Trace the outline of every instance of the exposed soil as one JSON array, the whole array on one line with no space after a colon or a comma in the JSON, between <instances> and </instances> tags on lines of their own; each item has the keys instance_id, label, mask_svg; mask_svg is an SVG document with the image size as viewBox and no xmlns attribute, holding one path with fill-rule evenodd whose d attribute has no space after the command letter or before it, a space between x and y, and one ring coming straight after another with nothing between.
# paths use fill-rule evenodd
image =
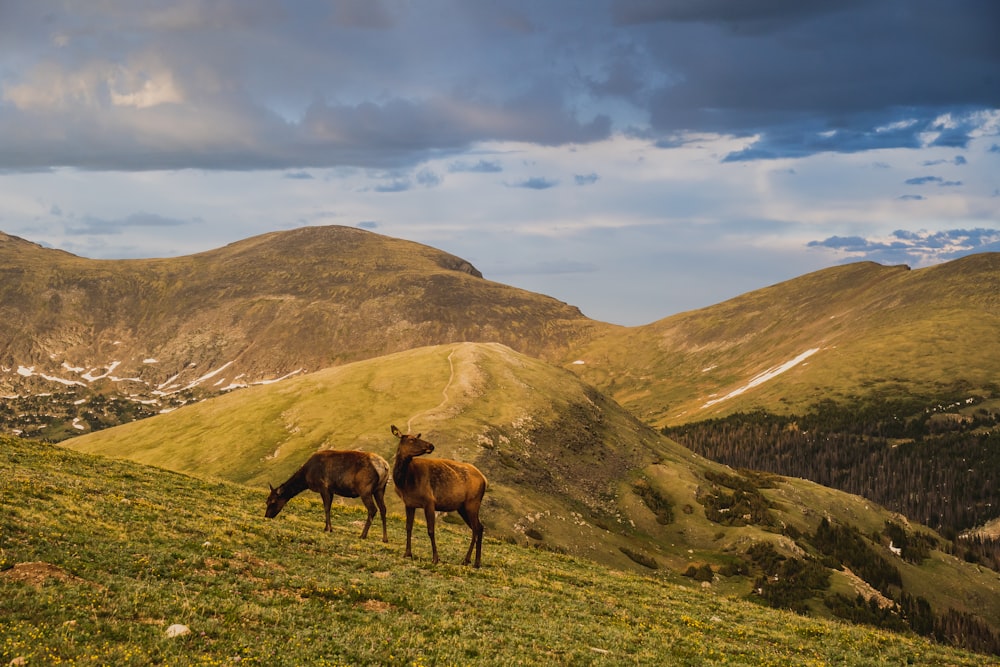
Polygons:
<instances>
[{"instance_id":1,"label":"exposed soil","mask_svg":"<svg viewBox=\"0 0 1000 667\"><path fill-rule=\"evenodd\" d=\"M39 589L47 580L68 581L80 581L79 579L56 566L45 562L25 562L16 564L10 569L0 572L0 579L8 581L19 581L24 582Z\"/></svg>"}]
</instances>

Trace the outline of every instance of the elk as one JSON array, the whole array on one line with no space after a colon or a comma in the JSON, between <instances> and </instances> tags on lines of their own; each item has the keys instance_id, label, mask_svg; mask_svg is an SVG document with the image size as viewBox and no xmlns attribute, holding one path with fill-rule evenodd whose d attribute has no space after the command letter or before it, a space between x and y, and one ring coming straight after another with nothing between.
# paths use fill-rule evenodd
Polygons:
<instances>
[{"instance_id":1,"label":"elk","mask_svg":"<svg viewBox=\"0 0 1000 667\"><path fill-rule=\"evenodd\" d=\"M435 511L457 511L472 531L472 538L462 565L470 564L473 548L475 552L474 567L479 569L484 528L479 518L479 511L487 486L487 480L479 470L471 464L445 459L421 459L415 458L434 451L434 445L421 439L421 433L414 436L401 433L396 426L392 424L391 431L399 440L393 466L393 479L396 492L404 503L406 515L406 545L404 557L412 558L411 538L416 508L423 508L432 550L432 562L437 564L439 560L435 537Z\"/></svg>"},{"instance_id":2,"label":"elk","mask_svg":"<svg viewBox=\"0 0 1000 667\"><path fill-rule=\"evenodd\" d=\"M273 518L278 514L289 500L307 489L320 493L323 502L325 514L325 533L332 530L330 519L331 504L335 494L349 498L360 497L369 513L360 537L365 540L376 513L376 504L381 517L384 542L388 542L386 526L386 507L384 501L384 493L388 479L389 463L377 454L359 451L321 450L316 452L285 482L276 488L269 484L270 492L264 517Z\"/></svg>"}]
</instances>

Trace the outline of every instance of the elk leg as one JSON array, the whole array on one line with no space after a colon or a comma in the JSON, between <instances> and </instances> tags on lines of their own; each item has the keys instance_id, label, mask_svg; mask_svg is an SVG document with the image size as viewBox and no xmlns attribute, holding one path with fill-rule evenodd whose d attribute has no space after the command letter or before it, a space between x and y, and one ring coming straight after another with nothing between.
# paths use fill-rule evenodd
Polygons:
<instances>
[{"instance_id":1,"label":"elk leg","mask_svg":"<svg viewBox=\"0 0 1000 667\"><path fill-rule=\"evenodd\" d=\"M376 508L371 494L366 494L361 496L361 499L367 509L368 515L363 529L360 536L361 539L366 539L371 525L376 514Z\"/></svg>"},{"instance_id":2,"label":"elk leg","mask_svg":"<svg viewBox=\"0 0 1000 667\"><path fill-rule=\"evenodd\" d=\"M415 512L415 508L410 507L406 507L406 543L404 557L412 558L411 545L412 528L413 528Z\"/></svg>"},{"instance_id":3,"label":"elk leg","mask_svg":"<svg viewBox=\"0 0 1000 667\"><path fill-rule=\"evenodd\" d=\"M331 512L331 506L333 498L333 493L327 489L324 489L320 491L324 507L325 517L325 525L324 532L331 532L332 530L330 514Z\"/></svg>"},{"instance_id":4,"label":"elk leg","mask_svg":"<svg viewBox=\"0 0 1000 667\"><path fill-rule=\"evenodd\" d=\"M474 528L476 547L476 553L473 568L479 568L480 566L482 545L484 530L484 526L479 520L477 514L476 518L477 530Z\"/></svg>"},{"instance_id":5,"label":"elk leg","mask_svg":"<svg viewBox=\"0 0 1000 667\"><path fill-rule=\"evenodd\" d=\"M427 530L430 540L432 548L432 563L437 564L439 560L436 544L435 533L435 511L433 503L424 507L425 518L427 526Z\"/></svg>"},{"instance_id":6,"label":"elk leg","mask_svg":"<svg viewBox=\"0 0 1000 667\"><path fill-rule=\"evenodd\" d=\"M374 490L374 499L378 507L381 519L383 532L383 542L388 543L386 521L386 507L384 499L384 495L385 487Z\"/></svg>"},{"instance_id":7,"label":"elk leg","mask_svg":"<svg viewBox=\"0 0 1000 667\"><path fill-rule=\"evenodd\" d=\"M467 566L471 561L471 556L475 543L475 530L465 506L460 506L457 511L464 521L472 530L472 538L469 547L462 564Z\"/></svg>"},{"instance_id":8,"label":"elk leg","mask_svg":"<svg viewBox=\"0 0 1000 667\"><path fill-rule=\"evenodd\" d=\"M473 548L476 548L476 557L474 567L478 568L480 566L482 537L483 533L483 526L478 517L478 512L472 514L463 506L458 509L459 514L470 528L472 533L470 544L466 555L463 561L463 565L471 564Z\"/></svg>"}]
</instances>

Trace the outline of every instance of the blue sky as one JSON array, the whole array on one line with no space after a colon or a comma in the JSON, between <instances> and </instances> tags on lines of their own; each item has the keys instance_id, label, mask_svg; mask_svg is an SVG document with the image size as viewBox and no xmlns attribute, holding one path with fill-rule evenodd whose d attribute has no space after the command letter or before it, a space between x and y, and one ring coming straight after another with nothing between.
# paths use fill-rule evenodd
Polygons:
<instances>
[{"instance_id":1,"label":"blue sky","mask_svg":"<svg viewBox=\"0 0 1000 667\"><path fill-rule=\"evenodd\" d=\"M624 324L642 324L846 261L867 260L923 267L973 252L1000 251L1000 4L992 0L582 0L548 1L374 0L326 1L220 0L65 2L1 0L0 5L0 231L90 258L164 257L199 252L262 233L311 225L348 225L427 244L463 257L493 280L544 293L578 306L591 318Z\"/></svg>"}]
</instances>

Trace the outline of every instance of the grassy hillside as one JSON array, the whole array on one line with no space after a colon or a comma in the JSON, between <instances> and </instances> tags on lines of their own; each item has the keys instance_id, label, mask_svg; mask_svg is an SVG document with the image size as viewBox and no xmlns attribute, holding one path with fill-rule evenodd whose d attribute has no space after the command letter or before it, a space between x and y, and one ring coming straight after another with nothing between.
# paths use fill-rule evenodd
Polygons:
<instances>
[{"instance_id":1,"label":"grassy hillside","mask_svg":"<svg viewBox=\"0 0 1000 667\"><path fill-rule=\"evenodd\" d=\"M985 253L918 270L862 262L828 269L747 294L708 308L672 316L647 326L609 334L570 352L565 361L569 367L645 421L660 426L696 421L761 407L778 413L803 412L823 401L850 402L860 397L949 399L956 391L999 394L1000 362L1000 253Z\"/></svg>"},{"instance_id":2,"label":"grassy hillside","mask_svg":"<svg viewBox=\"0 0 1000 667\"><path fill-rule=\"evenodd\" d=\"M268 482L279 484L318 447L365 448L391 459L396 442L389 432L389 423L422 435L439 446L434 455L475 462L491 481L483 512L488 536L578 556L674 582L681 575L698 576L719 593L751 597L764 575L783 579L776 569L786 562L814 563L821 582L782 592L769 589L766 598L774 604L799 606L804 613L830 617L829 596L876 598L876 589L901 599L926 599L936 615L954 612L974 617L1000 631L990 619L1000 618L1000 575L954 558L932 533L862 499L796 479L742 474L694 455L640 422L571 374L501 346L469 343L412 350L222 396L160 416L66 441L63 445L80 451L113 455L190 474L204 474L254 486L263 494ZM860 554L827 553L815 536L824 519L858 537ZM890 523L900 524L914 542L938 545L913 562L892 555ZM891 581L857 578L843 567L860 568L871 562L894 573ZM393 491L387 495L390 511L402 511ZM774 557L763 558L758 549L773 550Z\"/></svg>"},{"instance_id":3,"label":"grassy hillside","mask_svg":"<svg viewBox=\"0 0 1000 667\"><path fill-rule=\"evenodd\" d=\"M564 359L568 368L612 397L645 422L663 426L697 452L731 465L802 477L862 495L954 536L1000 514L995 447L1000 383L1000 253L986 253L919 270L861 262L816 272L709 307L594 341Z\"/></svg>"},{"instance_id":4,"label":"grassy hillside","mask_svg":"<svg viewBox=\"0 0 1000 667\"><path fill-rule=\"evenodd\" d=\"M433 567L419 538L414 561L402 560L402 524L396 512L390 517L390 544L356 538L363 512L357 507L334 507L334 533L322 533L316 496L294 500L275 520L263 519L264 495L257 489L86 455L38 443L2 438L0 442L0 494L4 509L0 519L0 664L23 658L25 664L206 665L229 664L293 665L572 664L901 665L1000 665L996 660L943 647L919 638L800 616L643 576L605 569L589 561L486 539L483 568L477 571L455 565L465 545L465 532L442 526L439 537L445 562ZM175 623L187 626L191 633L170 639L166 629Z\"/></svg>"},{"instance_id":5,"label":"grassy hillside","mask_svg":"<svg viewBox=\"0 0 1000 667\"><path fill-rule=\"evenodd\" d=\"M66 446L82 451L127 457L140 462L184 472L196 472L262 487L284 481L316 448L367 449L391 460L397 440L389 433L390 424L421 434L437 446L436 455L477 463L491 480L487 502L497 531L524 540L528 529L554 548L578 550L625 566L631 562L607 536L607 526L622 534L627 526L622 503L634 503L629 484L643 469L668 457L678 461L688 455L566 372L502 346L469 343L416 349L377 359L335 367L273 385L255 387L183 408L175 412L65 441ZM622 544L632 542L632 536L621 535Z\"/></svg>"}]
</instances>

